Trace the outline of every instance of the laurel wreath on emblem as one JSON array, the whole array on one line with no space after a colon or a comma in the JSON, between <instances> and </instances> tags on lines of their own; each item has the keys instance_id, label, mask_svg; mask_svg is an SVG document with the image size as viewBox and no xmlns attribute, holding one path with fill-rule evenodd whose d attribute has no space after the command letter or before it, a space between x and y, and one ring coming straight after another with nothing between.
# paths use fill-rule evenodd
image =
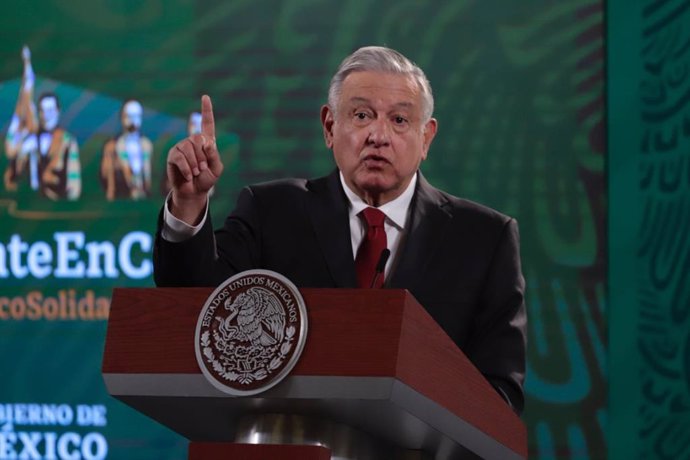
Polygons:
<instances>
[{"instance_id":1,"label":"laurel wreath on emblem","mask_svg":"<svg viewBox=\"0 0 690 460\"><path fill-rule=\"evenodd\" d=\"M282 365L293 346L296 329L293 325L286 328L285 311L277 297L270 291L262 287L253 287L233 298L229 297L223 307L231 313L226 317L219 315L214 318L215 324L211 331L207 330L202 333L200 340L204 357L218 375L228 381L246 385L265 379Z\"/></svg>"}]
</instances>

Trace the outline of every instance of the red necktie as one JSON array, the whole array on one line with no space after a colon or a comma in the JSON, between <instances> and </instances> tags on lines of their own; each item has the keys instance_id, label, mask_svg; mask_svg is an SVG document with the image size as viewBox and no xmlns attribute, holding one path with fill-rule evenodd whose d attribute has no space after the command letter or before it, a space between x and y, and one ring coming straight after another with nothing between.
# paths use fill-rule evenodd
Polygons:
<instances>
[{"instance_id":1,"label":"red necktie","mask_svg":"<svg viewBox=\"0 0 690 460\"><path fill-rule=\"evenodd\" d=\"M357 253L355 264L358 282L358 286L362 288L369 288L376 275L376 267L381 257L382 251L387 248L387 239L384 227L385 214L376 208L368 207L359 214L366 220L367 228L366 233ZM384 278L383 274L380 274L374 287L379 288L383 286Z\"/></svg>"}]
</instances>

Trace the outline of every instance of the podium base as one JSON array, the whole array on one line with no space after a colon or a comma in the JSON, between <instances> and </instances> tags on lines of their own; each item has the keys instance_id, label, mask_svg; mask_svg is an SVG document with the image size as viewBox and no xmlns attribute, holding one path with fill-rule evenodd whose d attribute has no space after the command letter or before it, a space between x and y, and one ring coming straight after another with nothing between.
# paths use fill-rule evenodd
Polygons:
<instances>
[{"instance_id":1,"label":"podium base","mask_svg":"<svg viewBox=\"0 0 690 460\"><path fill-rule=\"evenodd\" d=\"M268 459L277 460L331 460L331 451L327 447L306 445L247 444L204 442L190 442L188 460L264 460Z\"/></svg>"}]
</instances>

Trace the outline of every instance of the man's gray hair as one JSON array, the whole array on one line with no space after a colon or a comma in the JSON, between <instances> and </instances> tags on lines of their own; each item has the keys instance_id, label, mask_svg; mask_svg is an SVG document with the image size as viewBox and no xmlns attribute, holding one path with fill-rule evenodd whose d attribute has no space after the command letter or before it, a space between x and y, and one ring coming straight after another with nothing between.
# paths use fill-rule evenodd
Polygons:
<instances>
[{"instance_id":1,"label":"man's gray hair","mask_svg":"<svg viewBox=\"0 0 690 460\"><path fill-rule=\"evenodd\" d=\"M360 71L371 71L410 75L416 80L421 90L423 103L422 111L424 124L430 119L433 113L434 103L431 87L425 74L419 67L400 53L392 49L378 46L361 47L343 60L334 76L331 80L328 93L328 104L332 111L336 111L343 81L350 73Z\"/></svg>"}]
</instances>

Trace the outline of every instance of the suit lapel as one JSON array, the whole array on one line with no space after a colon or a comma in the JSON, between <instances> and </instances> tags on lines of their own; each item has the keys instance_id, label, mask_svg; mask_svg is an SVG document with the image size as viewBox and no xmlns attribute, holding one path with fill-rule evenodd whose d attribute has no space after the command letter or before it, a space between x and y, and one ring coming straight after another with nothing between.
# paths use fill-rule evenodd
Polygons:
<instances>
[{"instance_id":1,"label":"suit lapel","mask_svg":"<svg viewBox=\"0 0 690 460\"><path fill-rule=\"evenodd\" d=\"M413 289L420 281L421 276L437 251L441 248L452 217L444 208L447 201L442 195L425 180L420 173L416 192L411 205L412 210L408 227L409 231L405 232L399 254L390 281L386 283L387 287Z\"/></svg>"},{"instance_id":2,"label":"suit lapel","mask_svg":"<svg viewBox=\"0 0 690 460\"><path fill-rule=\"evenodd\" d=\"M307 205L308 210L318 243L337 287L356 287L357 283L351 243L347 201L341 186L338 172L337 170L325 178L309 182L310 193Z\"/></svg>"}]
</instances>

